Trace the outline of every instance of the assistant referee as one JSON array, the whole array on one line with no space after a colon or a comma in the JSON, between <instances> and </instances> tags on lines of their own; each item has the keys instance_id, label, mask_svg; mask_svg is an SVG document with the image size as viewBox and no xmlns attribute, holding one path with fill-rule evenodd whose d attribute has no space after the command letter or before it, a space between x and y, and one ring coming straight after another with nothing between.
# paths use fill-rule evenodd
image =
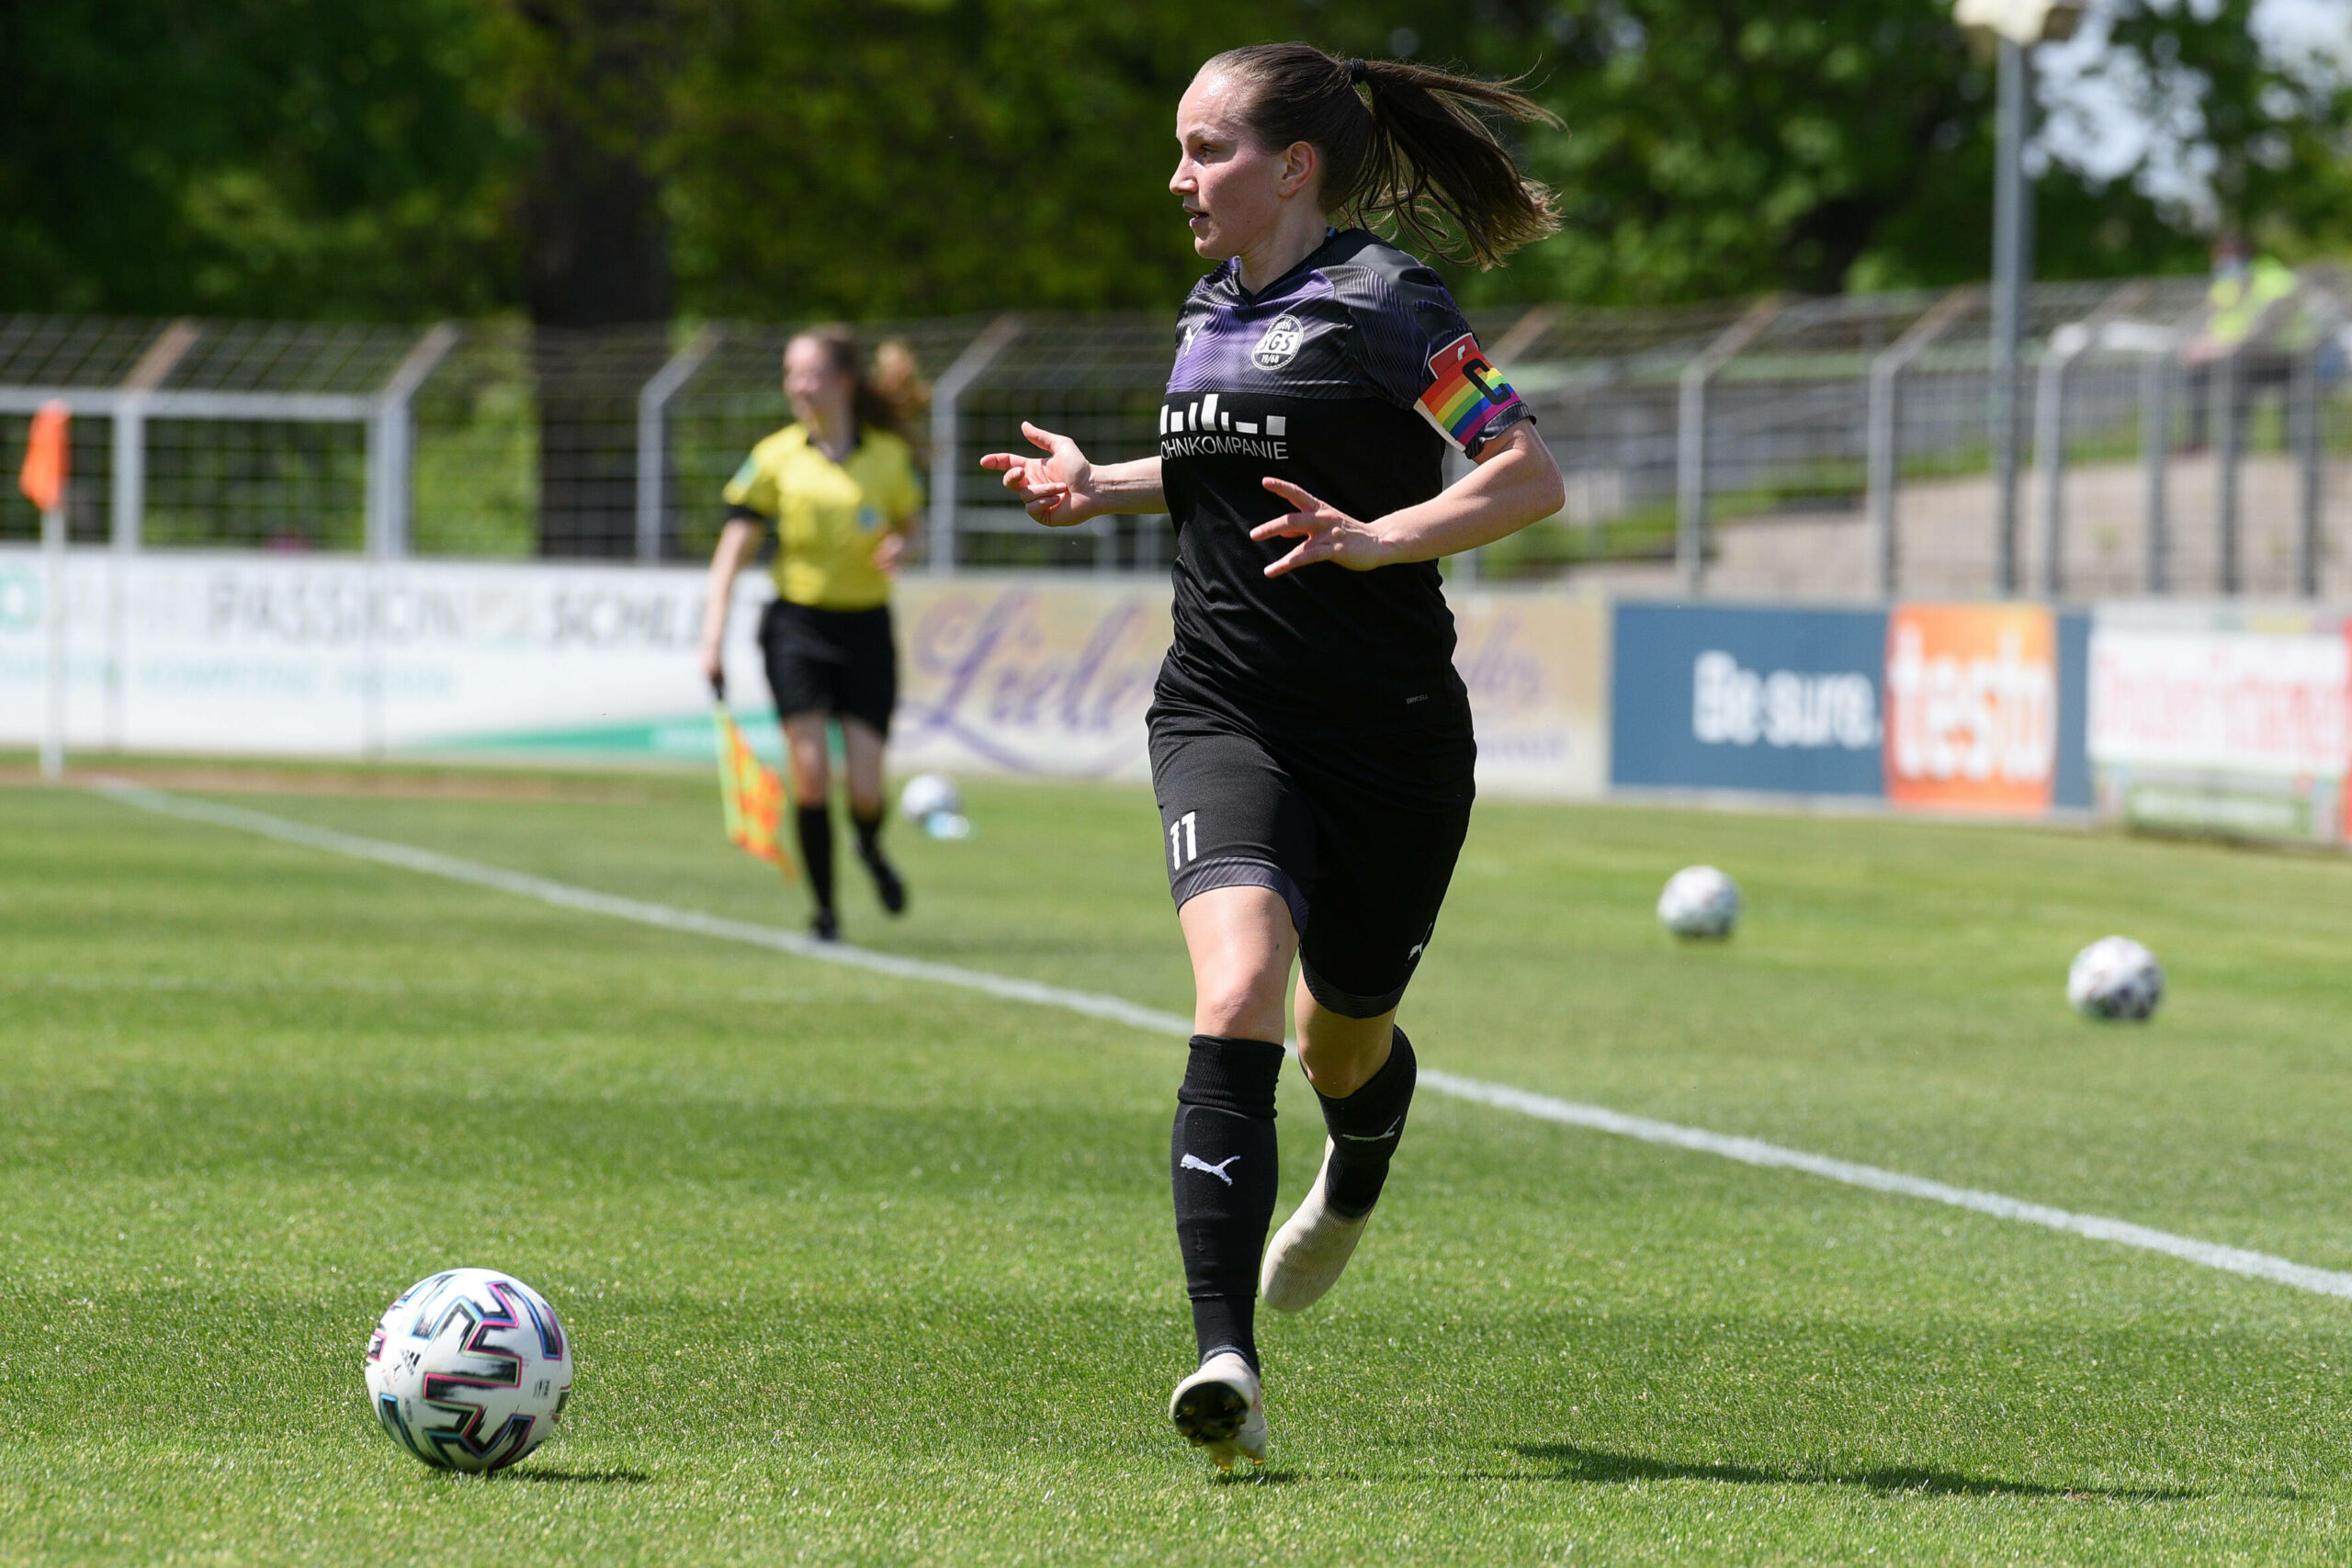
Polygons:
<instances>
[{"instance_id":1,"label":"assistant referee","mask_svg":"<svg viewBox=\"0 0 2352 1568\"><path fill-rule=\"evenodd\" d=\"M1267 1431L1253 1319L1257 1289L1278 1309L1302 1310L1334 1283L1363 1234L1405 1125L1417 1068L1396 1010L1429 942L1469 819L1476 744L1436 559L1498 539L1561 507L1563 483L1521 401L1491 365L1437 275L1365 228L1390 220L1434 247L1446 242L1433 208L1482 265L1556 228L1550 192L1524 178L1477 113L1549 120L1545 110L1503 86L1400 62L1338 60L1302 43L1240 48L1207 61L1179 105L1174 177L1198 254L1220 263L1183 305L1156 457L1098 467L1067 436L1023 425L1046 457L1001 453L983 458L1039 522L1058 527L1110 512L1170 512L1178 526L1173 638L1148 720L1163 855L1196 980L1195 1028L1173 1128L1170 1181L1200 1362L1170 1397L1176 1427L1221 1467L1266 1458ZM1320 1174L1299 1209L1267 1246L1276 1195L1275 1098L1294 956L1298 1049L1329 1134ZM1449 448L1475 466L1451 487L1442 476Z\"/></svg>"},{"instance_id":2,"label":"assistant referee","mask_svg":"<svg viewBox=\"0 0 2352 1568\"><path fill-rule=\"evenodd\" d=\"M759 642L787 748L800 854L816 904L811 931L827 942L839 936L831 819L828 720L839 719L857 850L884 908L895 916L907 906L906 886L881 849L885 749L897 694L897 660L889 602L893 574L922 502L904 423L923 397L911 355L901 344L885 344L869 373L846 326L821 326L793 336L784 355L784 387L796 421L758 444L722 492L729 509L710 568L700 660L705 675L717 683L733 580L773 528L778 541L772 570L777 594L761 617Z\"/></svg>"}]
</instances>

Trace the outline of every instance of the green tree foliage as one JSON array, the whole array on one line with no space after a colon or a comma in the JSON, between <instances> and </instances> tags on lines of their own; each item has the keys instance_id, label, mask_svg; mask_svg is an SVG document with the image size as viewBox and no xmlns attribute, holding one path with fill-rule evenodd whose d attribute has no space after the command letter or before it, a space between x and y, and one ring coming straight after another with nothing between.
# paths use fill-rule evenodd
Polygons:
<instances>
[{"instance_id":1,"label":"green tree foliage","mask_svg":"<svg viewBox=\"0 0 2352 1568\"><path fill-rule=\"evenodd\" d=\"M526 302L548 321L674 307L695 314L878 316L1005 308L1167 306L1200 271L1166 189L1174 102L1201 59L1233 43L1300 36L1343 53L1401 53L1525 79L1568 127L1526 136L1528 163L1564 195L1565 231L1497 274L1453 273L1474 300L1668 301L1757 291L1940 284L1988 269L1992 73L1952 28L1946 0L42 0L0 9L0 46L15 90L0 98L0 308L316 315L459 314ZM2344 93L2286 74L2249 41L2250 0L2122 0L2114 36L2151 97L2194 105L2211 152L2215 208L2053 168L2040 185L2038 272L2050 277L2196 267L2208 229L2229 217L2288 256L2352 243L2352 164Z\"/></svg>"},{"instance_id":2,"label":"green tree foliage","mask_svg":"<svg viewBox=\"0 0 2352 1568\"><path fill-rule=\"evenodd\" d=\"M1463 280L1472 297L1652 303L1786 288L1804 292L1944 284L1985 276L1990 268L1989 195L1994 156L1994 73L1989 51L1971 46L1952 22L1948 0L1824 0L1798 8L1718 0L1572 0L1555 6L1479 1L1450 42L1489 72L1534 67L1537 95L1566 118L1566 131L1531 136L1528 161L1564 195L1564 232L1493 279ZM2201 20L2183 6L2130 9L2116 39L2153 77L2167 60L2223 58L2231 68L2214 77L2209 129L2228 166L2245 165L2250 145L2292 149L2275 168L2294 175L2241 194L2278 211L2286 186L2344 161L2324 127L2344 127L2343 104L2306 95L2291 107L2276 101L2280 76L2253 48L2245 22L2252 0L2227 0L2222 14ZM2200 265L2205 246L2198 214L2166 209L2127 179L2098 182L2060 165L2043 173L2036 189L2037 274L2056 278L2177 270Z\"/></svg>"},{"instance_id":3,"label":"green tree foliage","mask_svg":"<svg viewBox=\"0 0 2352 1568\"><path fill-rule=\"evenodd\" d=\"M1309 7L1244 0L1102 4L1098 0L813 0L786 6L748 0L710 0L707 40L682 78L667 158L667 200L681 290L701 310L773 314L899 315L1027 306L1169 305L1201 273L1165 185L1174 162L1173 106L1203 57L1232 45L1299 30Z\"/></svg>"},{"instance_id":4,"label":"green tree foliage","mask_svg":"<svg viewBox=\"0 0 2352 1568\"><path fill-rule=\"evenodd\" d=\"M9 90L0 94L0 310L400 317L485 310L514 297L514 245L505 206L522 143L506 108L512 44L502 14L473 0L36 0L0 7L0 60L6 62Z\"/></svg>"}]
</instances>

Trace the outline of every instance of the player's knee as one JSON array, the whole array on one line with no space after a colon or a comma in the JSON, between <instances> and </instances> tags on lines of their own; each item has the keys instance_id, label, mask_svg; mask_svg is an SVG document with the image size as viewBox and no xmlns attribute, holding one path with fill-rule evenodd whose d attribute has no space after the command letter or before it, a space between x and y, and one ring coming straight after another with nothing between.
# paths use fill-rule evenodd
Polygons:
<instances>
[{"instance_id":1,"label":"player's knee","mask_svg":"<svg viewBox=\"0 0 2352 1568\"><path fill-rule=\"evenodd\" d=\"M1197 986L1195 1026L1202 1032L1229 1038L1282 1039L1284 1030L1283 991L1286 976L1243 965L1228 971L1216 971L1202 976Z\"/></svg>"}]
</instances>

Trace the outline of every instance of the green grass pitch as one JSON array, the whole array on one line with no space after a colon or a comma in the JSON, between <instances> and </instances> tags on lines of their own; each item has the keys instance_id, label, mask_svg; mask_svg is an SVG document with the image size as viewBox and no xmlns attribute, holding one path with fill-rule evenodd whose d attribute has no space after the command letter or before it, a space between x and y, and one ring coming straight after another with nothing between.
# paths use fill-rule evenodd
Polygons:
<instances>
[{"instance_id":1,"label":"green grass pitch","mask_svg":"<svg viewBox=\"0 0 2352 1568\"><path fill-rule=\"evenodd\" d=\"M1366 1562L2343 1561L2352 1523L2352 1304L2086 1240L1424 1096L1365 1251L1322 1308L1264 1326L1274 1461L1261 1478L1221 1481L1167 1430L1163 1402L1190 1355L1166 1191L1166 1139L1181 1043L1083 1018L594 917L57 791L0 791L0 1561L158 1562ZM2339 1268L2352 1267L2352 866L2335 859L1917 821L1484 806L1406 1020L1429 1066ZM844 910L852 941L1189 1010L1189 983L1141 791L999 785L972 790L976 840L936 844L895 829L916 905L893 925L854 883ZM238 803L610 891L798 929L803 905L723 843L706 780L515 776L365 794L327 774ZM429 1472L383 1438L360 1392L367 1330L401 1286L458 1262L508 1268L548 1293L575 1335L579 1385L563 1434L514 1472L482 1481ZM2063 1004L2067 959L2111 930L2140 936L2166 961L2174 995L2147 1028L2086 1024ZM1706 859L1742 881L1747 918L1727 946L1678 947L1650 914L1664 876ZM1303 1191L1322 1138L1295 1073L1283 1100L1285 1205Z\"/></svg>"}]
</instances>

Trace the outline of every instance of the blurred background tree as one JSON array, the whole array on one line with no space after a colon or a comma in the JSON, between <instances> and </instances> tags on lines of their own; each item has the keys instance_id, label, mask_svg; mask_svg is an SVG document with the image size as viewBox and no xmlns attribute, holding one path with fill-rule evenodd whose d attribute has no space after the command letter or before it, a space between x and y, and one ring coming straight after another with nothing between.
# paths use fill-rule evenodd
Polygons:
<instances>
[{"instance_id":1,"label":"blurred background tree","mask_svg":"<svg viewBox=\"0 0 2352 1568\"><path fill-rule=\"evenodd\" d=\"M1490 74L1521 73L1569 126L1526 139L1530 164L1564 191L1566 228L1505 272L1454 276L1473 299L1663 302L1758 291L1929 285L1984 276L1989 257L1990 73L1951 26L1948 0L1822 0L1803 8L1711 0L48 0L0 9L0 46L15 89L0 102L0 309L411 318L522 308L541 323L571 325L693 314L879 316L1024 307L1167 307L1199 271L1165 190L1173 103L1202 57L1236 42L1295 35L1343 51L1462 62ZM2068 67L2109 113L2054 117L2038 198L2039 274L2073 277L2197 268L2212 229L2234 221L2289 258L2352 245L2352 154L2343 69L2257 45L2256 0L2116 0L2095 14L2097 59ZM2112 157L2116 115L2165 128L2128 159ZM2346 0L2282 0L2326 15Z\"/></svg>"},{"instance_id":2,"label":"blurred background tree","mask_svg":"<svg viewBox=\"0 0 2352 1568\"><path fill-rule=\"evenodd\" d=\"M0 61L6 63L9 90L0 94L0 310L399 318L490 310L515 300L518 277L511 198L526 144L514 105L516 34L504 13L474 0L37 0L0 6Z\"/></svg>"}]
</instances>

